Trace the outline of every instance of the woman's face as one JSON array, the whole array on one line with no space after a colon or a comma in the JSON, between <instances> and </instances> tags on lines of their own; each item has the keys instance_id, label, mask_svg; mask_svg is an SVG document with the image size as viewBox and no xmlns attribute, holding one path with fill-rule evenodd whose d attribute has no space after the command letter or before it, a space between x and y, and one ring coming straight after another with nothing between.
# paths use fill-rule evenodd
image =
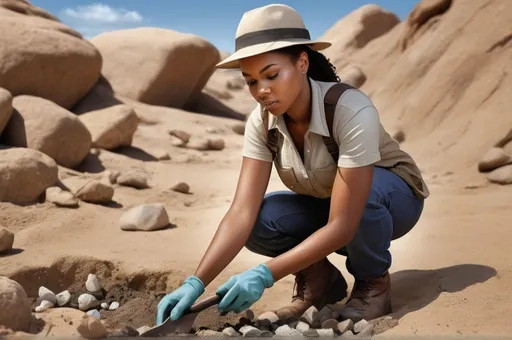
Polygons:
<instances>
[{"instance_id":1,"label":"woman's face","mask_svg":"<svg viewBox=\"0 0 512 340\"><path fill-rule=\"evenodd\" d=\"M242 59L240 62L240 68L247 83L251 95L264 107L275 116L281 115L287 111L299 95L307 82L305 82L305 74L308 62L306 53L303 53L295 64L289 56L278 52L268 52L263 54Z\"/></svg>"}]
</instances>

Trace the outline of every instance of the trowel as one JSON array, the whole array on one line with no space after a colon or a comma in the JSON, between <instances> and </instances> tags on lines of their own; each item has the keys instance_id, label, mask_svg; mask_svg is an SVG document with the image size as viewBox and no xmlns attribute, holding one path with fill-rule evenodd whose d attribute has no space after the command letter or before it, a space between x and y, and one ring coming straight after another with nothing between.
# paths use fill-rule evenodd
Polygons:
<instances>
[{"instance_id":1,"label":"trowel","mask_svg":"<svg viewBox=\"0 0 512 340\"><path fill-rule=\"evenodd\" d=\"M192 328L194 322L198 314L202 311L206 309L219 303L222 297L215 295L198 302L190 307L182 316L179 320L172 321L169 316L162 324L158 325L139 335L141 337L156 337L167 336L175 334L184 333L188 333Z\"/></svg>"}]
</instances>

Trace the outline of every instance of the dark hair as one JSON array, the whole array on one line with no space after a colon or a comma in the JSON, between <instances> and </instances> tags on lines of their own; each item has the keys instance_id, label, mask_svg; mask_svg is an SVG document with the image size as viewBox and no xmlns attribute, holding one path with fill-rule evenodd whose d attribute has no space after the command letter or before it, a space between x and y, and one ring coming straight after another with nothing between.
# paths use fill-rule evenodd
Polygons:
<instances>
[{"instance_id":1,"label":"dark hair","mask_svg":"<svg viewBox=\"0 0 512 340\"><path fill-rule=\"evenodd\" d=\"M312 50L312 49L305 45L292 45L294 46L286 47L276 51L286 54L290 56L292 60L292 62L296 62L299 58L302 52L306 52L308 56L309 60L309 67L307 75L311 78L318 81L331 82L340 82L340 79L337 75L335 66L331 64L328 58L323 54L317 51Z\"/></svg>"}]
</instances>

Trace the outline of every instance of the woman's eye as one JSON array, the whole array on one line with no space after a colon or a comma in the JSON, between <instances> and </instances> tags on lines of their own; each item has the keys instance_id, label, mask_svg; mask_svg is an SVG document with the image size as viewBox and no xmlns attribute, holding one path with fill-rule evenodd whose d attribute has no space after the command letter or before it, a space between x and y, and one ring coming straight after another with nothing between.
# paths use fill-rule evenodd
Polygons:
<instances>
[{"instance_id":1,"label":"woman's eye","mask_svg":"<svg viewBox=\"0 0 512 340\"><path fill-rule=\"evenodd\" d=\"M269 79L272 80L276 78L277 77L279 73L274 74L276 75L270 76L269 75Z\"/></svg>"},{"instance_id":2,"label":"woman's eye","mask_svg":"<svg viewBox=\"0 0 512 340\"><path fill-rule=\"evenodd\" d=\"M252 86L257 82L255 81L250 81L248 82L247 83L248 86Z\"/></svg>"}]
</instances>

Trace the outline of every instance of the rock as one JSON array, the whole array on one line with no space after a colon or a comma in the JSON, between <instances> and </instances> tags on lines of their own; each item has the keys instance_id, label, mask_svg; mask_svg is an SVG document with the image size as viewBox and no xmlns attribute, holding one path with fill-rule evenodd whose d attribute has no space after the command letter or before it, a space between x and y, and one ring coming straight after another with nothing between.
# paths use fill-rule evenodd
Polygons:
<instances>
[{"instance_id":1,"label":"rock","mask_svg":"<svg viewBox=\"0 0 512 340\"><path fill-rule=\"evenodd\" d=\"M210 146L210 141L201 137L191 137L191 139L185 145L186 148L201 151L205 151L209 150Z\"/></svg>"},{"instance_id":2,"label":"rock","mask_svg":"<svg viewBox=\"0 0 512 340\"><path fill-rule=\"evenodd\" d=\"M46 189L46 201L53 203L58 206L62 207L66 207L75 208L79 206L79 201L71 192L62 190L59 186L53 186Z\"/></svg>"},{"instance_id":3,"label":"rock","mask_svg":"<svg viewBox=\"0 0 512 340\"><path fill-rule=\"evenodd\" d=\"M299 321L295 327L295 329L296 329L302 333L310 329L310 325L302 321Z\"/></svg>"},{"instance_id":4,"label":"rock","mask_svg":"<svg viewBox=\"0 0 512 340\"><path fill-rule=\"evenodd\" d=\"M101 302L101 308L106 309L110 308L109 307L109 304L107 302L103 302L102 304Z\"/></svg>"},{"instance_id":5,"label":"rock","mask_svg":"<svg viewBox=\"0 0 512 340\"><path fill-rule=\"evenodd\" d=\"M243 337L259 337L262 332L262 331L254 327L249 325L244 325L246 326L243 326L238 330L242 333Z\"/></svg>"},{"instance_id":6,"label":"rock","mask_svg":"<svg viewBox=\"0 0 512 340\"><path fill-rule=\"evenodd\" d=\"M143 204L132 208L127 211L121 216L119 224L121 229L127 231L152 231L161 229L169 225L169 218L164 205L160 203L156 203L152 204Z\"/></svg>"},{"instance_id":7,"label":"rock","mask_svg":"<svg viewBox=\"0 0 512 340\"><path fill-rule=\"evenodd\" d=\"M102 181L90 178L72 177L62 180L63 184L73 193L75 197L85 202L97 204L109 203L112 199L114 194L114 188L111 186L102 182Z\"/></svg>"},{"instance_id":8,"label":"rock","mask_svg":"<svg viewBox=\"0 0 512 340\"><path fill-rule=\"evenodd\" d=\"M340 333L343 334L349 331L353 330L354 324L354 323L351 319L347 319L343 321L338 323L337 328Z\"/></svg>"},{"instance_id":9,"label":"rock","mask_svg":"<svg viewBox=\"0 0 512 340\"><path fill-rule=\"evenodd\" d=\"M113 311L117 309L118 307L119 309L120 303L116 301L115 301L111 303L109 307L109 310Z\"/></svg>"},{"instance_id":10,"label":"rock","mask_svg":"<svg viewBox=\"0 0 512 340\"><path fill-rule=\"evenodd\" d=\"M329 329L317 329L317 333L319 334L319 337L334 337L335 335L334 330L331 328L327 328Z\"/></svg>"},{"instance_id":11,"label":"rock","mask_svg":"<svg viewBox=\"0 0 512 340\"><path fill-rule=\"evenodd\" d=\"M231 127L234 132L240 135L244 135L245 131L245 124L241 123L238 123L231 126Z\"/></svg>"},{"instance_id":12,"label":"rock","mask_svg":"<svg viewBox=\"0 0 512 340\"><path fill-rule=\"evenodd\" d=\"M109 334L109 337L135 337L139 335L139 333L137 330L130 326L126 326L121 329L115 331Z\"/></svg>"},{"instance_id":13,"label":"rock","mask_svg":"<svg viewBox=\"0 0 512 340\"><path fill-rule=\"evenodd\" d=\"M101 315L99 311L96 309L92 309L94 310L88 310L86 314L91 316L96 319L100 320L101 319Z\"/></svg>"},{"instance_id":14,"label":"rock","mask_svg":"<svg viewBox=\"0 0 512 340\"><path fill-rule=\"evenodd\" d=\"M0 88L0 135L1 135L8 122L11 117L12 111L13 110L12 105L13 97L10 92L2 88Z\"/></svg>"},{"instance_id":15,"label":"rock","mask_svg":"<svg viewBox=\"0 0 512 340\"><path fill-rule=\"evenodd\" d=\"M394 127L390 129L390 135L395 141L399 143L403 143L405 140L405 133L401 127Z\"/></svg>"},{"instance_id":16,"label":"rock","mask_svg":"<svg viewBox=\"0 0 512 340\"><path fill-rule=\"evenodd\" d=\"M330 307L326 306L325 306L317 313L316 318L316 319L320 320L324 319L323 320L322 322L333 318L333 311Z\"/></svg>"},{"instance_id":17,"label":"rock","mask_svg":"<svg viewBox=\"0 0 512 340\"><path fill-rule=\"evenodd\" d=\"M120 175L120 173L119 171L111 170L107 170L105 171L104 171L101 177L101 180L102 182L110 185L118 183L117 182L117 180Z\"/></svg>"},{"instance_id":18,"label":"rock","mask_svg":"<svg viewBox=\"0 0 512 340\"><path fill-rule=\"evenodd\" d=\"M170 144L176 147L184 147L186 146L186 142L174 136L170 136Z\"/></svg>"},{"instance_id":19,"label":"rock","mask_svg":"<svg viewBox=\"0 0 512 340\"><path fill-rule=\"evenodd\" d=\"M44 98L64 108L69 109L81 98L86 95L100 77L102 58L99 52L92 44L80 38L80 34L68 27L56 21L20 15L2 15L8 11L2 10L0 17L0 55L7 57L0 59L0 86L10 91L13 96L24 94Z\"/></svg>"},{"instance_id":20,"label":"rock","mask_svg":"<svg viewBox=\"0 0 512 340\"><path fill-rule=\"evenodd\" d=\"M139 335L151 329L151 327L147 326L142 326L138 328L137 327L137 331Z\"/></svg>"},{"instance_id":21,"label":"rock","mask_svg":"<svg viewBox=\"0 0 512 340\"><path fill-rule=\"evenodd\" d=\"M215 127L209 126L205 128L205 130L207 133L216 134L223 132L222 129L217 128Z\"/></svg>"},{"instance_id":22,"label":"rock","mask_svg":"<svg viewBox=\"0 0 512 340\"><path fill-rule=\"evenodd\" d=\"M39 313L47 310L54 307L54 303L51 302L46 300L42 300L39 306L35 307L35 312Z\"/></svg>"},{"instance_id":23,"label":"rock","mask_svg":"<svg viewBox=\"0 0 512 340\"><path fill-rule=\"evenodd\" d=\"M223 334L229 337L237 337L242 335L238 332L232 327L226 327L228 328L224 328L222 332Z\"/></svg>"},{"instance_id":24,"label":"rock","mask_svg":"<svg viewBox=\"0 0 512 340\"><path fill-rule=\"evenodd\" d=\"M4 8L12 11L17 14L23 14L27 16L32 16L46 19L56 21L57 23L58 19L54 15L36 6L32 5L29 1L11 0L0 0L0 8Z\"/></svg>"},{"instance_id":25,"label":"rock","mask_svg":"<svg viewBox=\"0 0 512 340\"><path fill-rule=\"evenodd\" d=\"M275 323L279 321L279 317L273 312L269 311L263 313L258 316L258 320L269 320L270 322L271 323Z\"/></svg>"},{"instance_id":26,"label":"rock","mask_svg":"<svg viewBox=\"0 0 512 340\"><path fill-rule=\"evenodd\" d=\"M142 189L149 188L147 174L143 169L133 168L126 171L121 172L117 179L117 183L121 185L126 186L132 187L138 189Z\"/></svg>"},{"instance_id":27,"label":"rock","mask_svg":"<svg viewBox=\"0 0 512 340\"><path fill-rule=\"evenodd\" d=\"M353 331L355 334L359 333L369 325L368 321L364 319L362 319L354 324Z\"/></svg>"},{"instance_id":28,"label":"rock","mask_svg":"<svg viewBox=\"0 0 512 340\"><path fill-rule=\"evenodd\" d=\"M301 336L302 334L301 332L297 330L290 327L290 326L286 324L279 327L275 330L275 335L278 336Z\"/></svg>"},{"instance_id":29,"label":"rock","mask_svg":"<svg viewBox=\"0 0 512 340\"><path fill-rule=\"evenodd\" d=\"M129 105L120 104L110 107L85 113L79 116L80 121L85 125L91 134L92 138L92 146L98 148L109 150L113 150L117 148L131 146L134 134L137 129L140 120L133 109Z\"/></svg>"},{"instance_id":30,"label":"rock","mask_svg":"<svg viewBox=\"0 0 512 340\"><path fill-rule=\"evenodd\" d=\"M27 148L40 151L52 158L58 164L68 168L73 168L83 161L89 153L91 146L91 135L83 123L71 112L46 99L25 95L18 95L13 100L13 110L11 118L4 130L2 138L7 145Z\"/></svg>"},{"instance_id":31,"label":"rock","mask_svg":"<svg viewBox=\"0 0 512 340\"><path fill-rule=\"evenodd\" d=\"M80 324L77 326L77 330L82 337L90 339L95 338L101 338L107 336L107 331L101 320L99 320L86 314L85 314L81 320Z\"/></svg>"},{"instance_id":32,"label":"rock","mask_svg":"<svg viewBox=\"0 0 512 340\"><path fill-rule=\"evenodd\" d=\"M324 321L323 321L321 325L321 328L324 329L329 329L337 330L338 328L338 321L335 319L328 319Z\"/></svg>"},{"instance_id":33,"label":"rock","mask_svg":"<svg viewBox=\"0 0 512 340\"><path fill-rule=\"evenodd\" d=\"M174 191L187 194L188 193L189 193L190 188L188 184L184 182L178 182L178 183L172 186L171 189Z\"/></svg>"},{"instance_id":34,"label":"rock","mask_svg":"<svg viewBox=\"0 0 512 340\"><path fill-rule=\"evenodd\" d=\"M86 293L82 294L78 297L79 310L83 311L88 311L88 310L97 308L100 304L100 303L96 298L96 297L90 294Z\"/></svg>"},{"instance_id":35,"label":"rock","mask_svg":"<svg viewBox=\"0 0 512 340\"><path fill-rule=\"evenodd\" d=\"M368 324L366 327L357 334L359 338L360 337L371 337L374 333L374 325L372 324Z\"/></svg>"},{"instance_id":36,"label":"rock","mask_svg":"<svg viewBox=\"0 0 512 340\"><path fill-rule=\"evenodd\" d=\"M159 160L171 160L171 157L168 151L164 150L158 150L158 151L154 153L154 157Z\"/></svg>"},{"instance_id":37,"label":"rock","mask_svg":"<svg viewBox=\"0 0 512 340\"><path fill-rule=\"evenodd\" d=\"M255 316L254 312L250 309L246 309L243 313L245 318L250 321L251 321L251 322L255 320Z\"/></svg>"},{"instance_id":38,"label":"rock","mask_svg":"<svg viewBox=\"0 0 512 340\"><path fill-rule=\"evenodd\" d=\"M181 141L185 143L188 143L189 139L190 141L191 136L190 134L182 130L178 130L175 129L171 130L169 132L170 135L177 138Z\"/></svg>"},{"instance_id":39,"label":"rock","mask_svg":"<svg viewBox=\"0 0 512 340\"><path fill-rule=\"evenodd\" d=\"M86 279L85 285L86 289L90 292L93 293L97 293L99 290L100 292L102 288L98 279L96 275L94 274L88 274L87 281Z\"/></svg>"},{"instance_id":40,"label":"rock","mask_svg":"<svg viewBox=\"0 0 512 340\"><path fill-rule=\"evenodd\" d=\"M63 291L56 295L56 302L59 307L61 307L65 306L69 303L71 299L71 295L69 291L67 290Z\"/></svg>"},{"instance_id":41,"label":"rock","mask_svg":"<svg viewBox=\"0 0 512 340\"><path fill-rule=\"evenodd\" d=\"M217 48L205 39L194 35L178 32L168 29L147 27L110 31L96 36L89 41L100 51L103 58L102 74L108 81L116 94L149 104L181 108L186 108L191 105L215 70L215 64L221 59Z\"/></svg>"},{"instance_id":42,"label":"rock","mask_svg":"<svg viewBox=\"0 0 512 340\"><path fill-rule=\"evenodd\" d=\"M259 335L259 337L273 337L274 334L270 331L264 330L263 329Z\"/></svg>"},{"instance_id":43,"label":"rock","mask_svg":"<svg viewBox=\"0 0 512 340\"><path fill-rule=\"evenodd\" d=\"M361 68L357 66L353 65L349 65L342 69L339 75L341 82L345 83L354 87L359 88L366 82L367 78L365 74Z\"/></svg>"},{"instance_id":44,"label":"rock","mask_svg":"<svg viewBox=\"0 0 512 340\"><path fill-rule=\"evenodd\" d=\"M223 139L218 138L216 139L209 139L208 142L208 150L217 150L215 151L223 150L225 147L225 143Z\"/></svg>"},{"instance_id":45,"label":"rock","mask_svg":"<svg viewBox=\"0 0 512 340\"><path fill-rule=\"evenodd\" d=\"M302 334L303 336L308 337L318 337L320 336L316 329L309 329L305 331Z\"/></svg>"},{"instance_id":46,"label":"rock","mask_svg":"<svg viewBox=\"0 0 512 340\"><path fill-rule=\"evenodd\" d=\"M11 232L5 228L1 226L0 227L0 254L4 252L10 251L12 249L14 242L14 233Z\"/></svg>"},{"instance_id":47,"label":"rock","mask_svg":"<svg viewBox=\"0 0 512 340\"><path fill-rule=\"evenodd\" d=\"M504 149L499 147L493 147L487 151L487 152L478 163L478 170L481 172L486 172L491 171L508 164L512 163L512 157L506 153Z\"/></svg>"},{"instance_id":48,"label":"rock","mask_svg":"<svg viewBox=\"0 0 512 340\"><path fill-rule=\"evenodd\" d=\"M314 306L312 306L306 310L301 317L300 320L306 323L311 326L314 326L314 321L317 320L318 312L317 308Z\"/></svg>"},{"instance_id":49,"label":"rock","mask_svg":"<svg viewBox=\"0 0 512 340\"><path fill-rule=\"evenodd\" d=\"M196 333L197 336L216 336L221 337L225 335L223 333L212 330L208 330L208 329L206 330L201 330Z\"/></svg>"},{"instance_id":50,"label":"rock","mask_svg":"<svg viewBox=\"0 0 512 340\"><path fill-rule=\"evenodd\" d=\"M41 286L38 291L39 300L41 301L45 300L51 302L52 304L56 304L56 296L54 292L43 286Z\"/></svg>"},{"instance_id":51,"label":"rock","mask_svg":"<svg viewBox=\"0 0 512 340\"><path fill-rule=\"evenodd\" d=\"M29 331L30 324L32 316L30 300L22 286L16 282L6 277L0 276L0 324L15 331Z\"/></svg>"},{"instance_id":52,"label":"rock","mask_svg":"<svg viewBox=\"0 0 512 340\"><path fill-rule=\"evenodd\" d=\"M38 151L24 148L14 148L4 149L0 148L0 202L10 202L16 204L25 204L34 203L47 188L55 184L58 179L58 167L54 160L48 156Z\"/></svg>"},{"instance_id":53,"label":"rock","mask_svg":"<svg viewBox=\"0 0 512 340\"><path fill-rule=\"evenodd\" d=\"M512 165L507 165L496 169L492 171L488 174L487 179L490 182L503 185L510 184L512 184Z\"/></svg>"}]
</instances>

